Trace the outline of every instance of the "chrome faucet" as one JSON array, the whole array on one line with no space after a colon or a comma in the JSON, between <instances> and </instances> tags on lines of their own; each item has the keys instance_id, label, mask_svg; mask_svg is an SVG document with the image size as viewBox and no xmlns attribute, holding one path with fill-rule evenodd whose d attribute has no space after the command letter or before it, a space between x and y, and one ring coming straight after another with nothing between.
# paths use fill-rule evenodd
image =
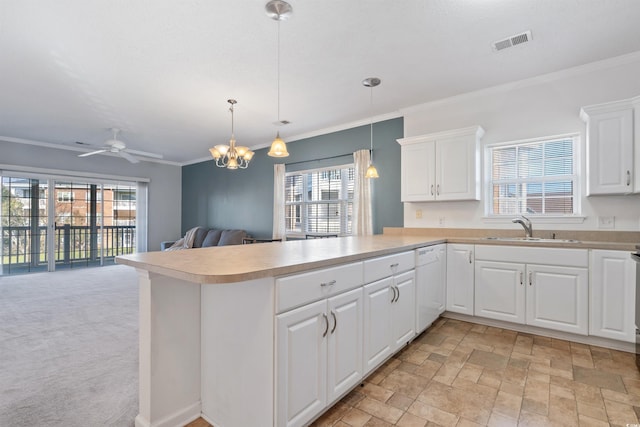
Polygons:
<instances>
[{"instance_id":1,"label":"chrome faucet","mask_svg":"<svg viewBox=\"0 0 640 427\"><path fill-rule=\"evenodd\" d=\"M512 219L513 224L514 223L519 223L524 229L526 238L531 238L533 233L531 221L526 217L522 214L520 217Z\"/></svg>"}]
</instances>

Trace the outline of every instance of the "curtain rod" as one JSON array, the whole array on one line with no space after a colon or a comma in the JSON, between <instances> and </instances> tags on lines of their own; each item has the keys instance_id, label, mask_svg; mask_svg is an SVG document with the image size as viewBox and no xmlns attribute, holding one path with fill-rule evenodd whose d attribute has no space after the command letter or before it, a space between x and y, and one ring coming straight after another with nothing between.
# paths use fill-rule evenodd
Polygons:
<instances>
[{"instance_id":1,"label":"curtain rod","mask_svg":"<svg viewBox=\"0 0 640 427\"><path fill-rule=\"evenodd\" d=\"M347 153L345 154L337 155L321 158L307 160L294 162L286 163L284 164L287 165L293 165L305 163L308 163L316 161L320 161L338 158L349 156L353 156L353 153ZM366 150L371 151L370 149L366 149Z\"/></svg>"}]
</instances>

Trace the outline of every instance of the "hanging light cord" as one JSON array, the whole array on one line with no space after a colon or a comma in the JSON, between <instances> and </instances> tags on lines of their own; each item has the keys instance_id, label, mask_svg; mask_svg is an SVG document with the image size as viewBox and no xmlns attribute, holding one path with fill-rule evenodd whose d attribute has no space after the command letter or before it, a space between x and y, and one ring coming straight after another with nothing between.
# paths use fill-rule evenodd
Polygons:
<instances>
[{"instance_id":1,"label":"hanging light cord","mask_svg":"<svg viewBox=\"0 0 640 427\"><path fill-rule=\"evenodd\" d=\"M370 89L370 162L373 163L373 86L371 86Z\"/></svg>"},{"instance_id":2,"label":"hanging light cord","mask_svg":"<svg viewBox=\"0 0 640 427\"><path fill-rule=\"evenodd\" d=\"M278 122L280 122L280 25L281 21L278 19L277 24L278 22L277 41L277 114Z\"/></svg>"}]
</instances>

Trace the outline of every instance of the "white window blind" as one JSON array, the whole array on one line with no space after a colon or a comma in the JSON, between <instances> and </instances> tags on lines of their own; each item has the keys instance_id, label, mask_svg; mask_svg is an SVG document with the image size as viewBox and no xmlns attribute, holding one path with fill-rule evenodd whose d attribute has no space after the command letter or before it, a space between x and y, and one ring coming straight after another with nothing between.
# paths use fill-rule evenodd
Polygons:
<instances>
[{"instance_id":1,"label":"white window blind","mask_svg":"<svg viewBox=\"0 0 640 427\"><path fill-rule=\"evenodd\" d=\"M354 178L354 171L353 164L339 167L287 173L285 179L285 214L286 234L292 236L297 235L301 236L310 233L347 235L352 233L351 229L353 206Z\"/></svg>"},{"instance_id":2,"label":"white window blind","mask_svg":"<svg viewBox=\"0 0 640 427\"><path fill-rule=\"evenodd\" d=\"M490 201L488 210L490 215L515 215L519 214L557 216L576 214L577 186L575 167L576 161L575 157L576 135L516 143L489 147L491 176L489 182Z\"/></svg>"}]
</instances>

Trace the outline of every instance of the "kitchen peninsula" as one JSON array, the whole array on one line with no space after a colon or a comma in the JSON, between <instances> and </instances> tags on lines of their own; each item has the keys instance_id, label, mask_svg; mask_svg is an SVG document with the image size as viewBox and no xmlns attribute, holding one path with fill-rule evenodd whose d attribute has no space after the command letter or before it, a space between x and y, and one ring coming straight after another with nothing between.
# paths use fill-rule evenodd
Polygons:
<instances>
[{"instance_id":1,"label":"kitchen peninsula","mask_svg":"<svg viewBox=\"0 0 640 427\"><path fill-rule=\"evenodd\" d=\"M136 427L183 425L201 416L217 427L295 425L297 414L277 414L282 398L279 393L276 343L277 327L276 316L280 311L301 305L304 301L323 298L343 290L361 289L366 275L363 265L365 260L382 259L388 269L413 269L413 249L444 242L443 238L430 239L424 236L381 236L347 237L206 248L167 252L152 252L118 257L117 262L135 267L139 275L140 309L139 414L136 418ZM278 283L277 277L288 276L295 278L290 282ZM322 411L323 401L310 410ZM351 378L353 388L362 378ZM323 316L316 316L319 320L324 330L325 324ZM305 394L289 397L294 400L305 398ZM406 254L397 261L394 254ZM380 267L372 263L370 271Z\"/></svg>"},{"instance_id":2,"label":"kitchen peninsula","mask_svg":"<svg viewBox=\"0 0 640 427\"><path fill-rule=\"evenodd\" d=\"M135 426L181 426L200 416L217 427L254 426L303 426L318 416L421 331L419 301L422 268L417 261L422 255L440 261L438 273L429 278L440 277L446 288L448 317L462 315L484 323L542 334L565 333L564 339L601 340L598 345L629 345L625 340L630 312L626 304L635 298L625 290L633 280L625 263L638 233L610 233L607 240L592 241L597 232L556 233L538 242L509 239L496 239L490 230L447 230L385 229L385 235L307 240L146 253L117 257L117 262L135 267L139 273L140 301L140 407ZM502 260L499 280L506 285L497 291L480 280L497 259ZM601 290L606 298L588 300L598 282L599 265L610 266L602 273L615 275L602 281L621 288ZM562 304L562 310L550 312L559 300L576 298L575 313ZM526 289L539 297L551 298L553 303L530 306L534 299L521 293ZM518 292L519 298L481 298L496 291ZM493 301L519 302L515 307L493 307ZM439 312L443 313L445 290L441 287ZM607 303L616 309L599 310L595 303ZM602 319L602 312L615 314L613 321ZM547 266L536 283L539 266ZM529 277L528 286L521 286L524 277ZM535 265L523 265L522 257Z\"/></svg>"}]
</instances>

